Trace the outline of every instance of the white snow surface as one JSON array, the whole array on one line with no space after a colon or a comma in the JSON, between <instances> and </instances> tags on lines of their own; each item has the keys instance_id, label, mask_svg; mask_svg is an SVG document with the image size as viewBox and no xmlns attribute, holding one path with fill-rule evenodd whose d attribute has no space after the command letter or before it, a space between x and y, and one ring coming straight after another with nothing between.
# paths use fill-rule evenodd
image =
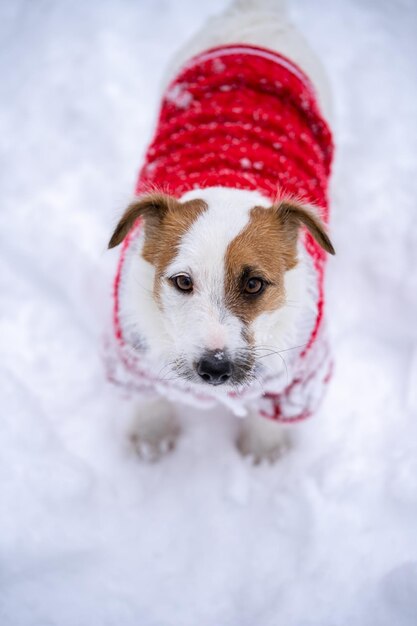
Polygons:
<instances>
[{"instance_id":1,"label":"white snow surface","mask_svg":"<svg viewBox=\"0 0 417 626\"><path fill-rule=\"evenodd\" d=\"M158 101L158 86L171 55L209 15L226 6L226 1L123 0L55 1L3 0L0 5L1 51L1 254L0 590L0 625L5 626L403 626L417 624L417 228L416 3L411 0L383 2L293 0L293 17L319 53L330 76L335 99L335 134L337 152L332 188L332 230L338 255L330 261L327 281L328 311L337 370L319 416L293 429L298 443L275 465L254 467L240 457L233 444L238 421L217 411L194 414L180 410L185 430L174 453L152 466L138 461L126 441L133 404L106 382L100 350L101 336L110 305L111 280L119 251L106 252L106 244L117 217L131 195L140 162L152 132Z\"/></svg>"}]
</instances>

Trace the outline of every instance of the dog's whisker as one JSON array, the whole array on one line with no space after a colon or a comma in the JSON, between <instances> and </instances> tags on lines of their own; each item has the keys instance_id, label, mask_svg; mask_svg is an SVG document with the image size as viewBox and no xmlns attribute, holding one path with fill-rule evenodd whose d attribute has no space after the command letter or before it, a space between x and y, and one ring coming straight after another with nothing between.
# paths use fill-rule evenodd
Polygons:
<instances>
[{"instance_id":1,"label":"dog's whisker","mask_svg":"<svg viewBox=\"0 0 417 626\"><path fill-rule=\"evenodd\" d=\"M263 350L270 350L274 353L279 353L286 352L306 347L309 343L305 343L299 345L288 348L282 349L278 349L278 347L272 346L264 346L260 345L253 348L254 351Z\"/></svg>"}]
</instances>

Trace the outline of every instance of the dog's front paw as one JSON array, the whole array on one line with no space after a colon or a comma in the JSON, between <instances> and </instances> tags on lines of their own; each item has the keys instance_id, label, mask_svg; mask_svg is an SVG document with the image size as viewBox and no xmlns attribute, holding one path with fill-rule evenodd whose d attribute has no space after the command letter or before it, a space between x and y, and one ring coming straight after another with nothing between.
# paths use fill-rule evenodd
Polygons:
<instances>
[{"instance_id":1,"label":"dog's front paw","mask_svg":"<svg viewBox=\"0 0 417 626\"><path fill-rule=\"evenodd\" d=\"M176 443L177 435L171 437L167 436L156 441L150 441L137 433L132 433L131 440L135 451L142 460L147 462L152 463L157 461L174 449Z\"/></svg>"},{"instance_id":2,"label":"dog's front paw","mask_svg":"<svg viewBox=\"0 0 417 626\"><path fill-rule=\"evenodd\" d=\"M288 452L292 445L292 440L287 429L280 424L263 417L256 415L254 416L249 416L243 423L236 441L237 447L243 456L247 457L255 466L263 462L273 463Z\"/></svg>"},{"instance_id":3,"label":"dog's front paw","mask_svg":"<svg viewBox=\"0 0 417 626\"><path fill-rule=\"evenodd\" d=\"M180 432L180 426L168 403L161 401L155 401L157 402L145 404L139 407L130 434L130 440L135 451L141 459L147 462L155 462L173 450Z\"/></svg>"}]
</instances>

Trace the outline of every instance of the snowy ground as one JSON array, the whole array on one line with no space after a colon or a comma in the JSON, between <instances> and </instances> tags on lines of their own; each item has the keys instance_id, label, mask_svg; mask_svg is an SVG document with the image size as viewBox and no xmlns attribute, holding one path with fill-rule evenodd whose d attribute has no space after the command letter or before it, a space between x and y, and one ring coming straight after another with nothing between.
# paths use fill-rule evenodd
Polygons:
<instances>
[{"instance_id":1,"label":"snowy ground","mask_svg":"<svg viewBox=\"0 0 417 626\"><path fill-rule=\"evenodd\" d=\"M333 232L338 254L331 262L328 277L329 309L337 367L332 387L319 417L299 429L299 446L273 467L249 467L237 454L232 444L236 423L229 416L212 414L186 416L187 430L174 454L156 466L144 466L129 452L125 437L131 407L105 382L98 346L109 301L108 292L116 256L104 249L116 216L130 195L139 163L151 131L162 70L176 47L226 0L203 3L171 0L1 1L0 127L2 142L0 237L1 340L0 511L0 625L7 626L404 626L417 624L417 243L416 2L294 1L294 16L320 54L329 72L335 96L337 156L333 188Z\"/></svg>"}]
</instances>

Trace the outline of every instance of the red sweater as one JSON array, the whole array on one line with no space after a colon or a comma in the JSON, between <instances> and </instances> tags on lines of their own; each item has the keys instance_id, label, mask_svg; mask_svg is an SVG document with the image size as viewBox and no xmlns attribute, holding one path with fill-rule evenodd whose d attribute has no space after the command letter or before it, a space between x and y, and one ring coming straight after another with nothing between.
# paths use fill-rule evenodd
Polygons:
<instances>
[{"instance_id":1,"label":"red sweater","mask_svg":"<svg viewBox=\"0 0 417 626\"><path fill-rule=\"evenodd\" d=\"M136 193L140 194L157 188L177 197L194 188L221 186L258 191L273 201L282 194L293 196L321 207L324 223L328 222L328 205L327 192L333 149L331 133L319 110L313 86L305 74L293 63L278 53L244 44L227 46L209 50L191 59L172 82L164 96L156 131L137 181ZM312 413L330 374L330 363L323 327L323 312L324 308L323 281L326 254L307 231L304 236L305 247L312 259L317 276L318 314L308 344L300 354L294 376L285 390L264 394L261 410L265 415L279 420L300 419ZM147 379L149 384L159 387L158 381L148 375L135 356L128 351L119 314L119 290L125 257L138 232L139 224L125 241L115 282L114 326L119 356L130 373L137 382L136 388L143 388ZM302 388L307 389L310 400L302 399Z\"/></svg>"}]
</instances>

